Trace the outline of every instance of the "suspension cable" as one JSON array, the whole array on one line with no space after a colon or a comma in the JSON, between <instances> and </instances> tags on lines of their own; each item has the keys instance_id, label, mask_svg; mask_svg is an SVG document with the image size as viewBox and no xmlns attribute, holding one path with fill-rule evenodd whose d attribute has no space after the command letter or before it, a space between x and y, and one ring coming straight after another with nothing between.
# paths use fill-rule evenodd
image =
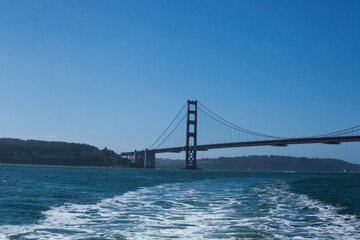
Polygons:
<instances>
[{"instance_id":1,"label":"suspension cable","mask_svg":"<svg viewBox=\"0 0 360 240\"><path fill-rule=\"evenodd\" d=\"M226 127L225 132L222 136L227 139L229 135L231 138L240 139L246 138L250 141L254 141L257 139L290 139L285 137L280 137L268 135L256 132L243 128L228 121L213 112L201 103L198 100L198 107L199 111L203 113L207 116L219 123ZM187 104L187 101L183 106L172 121L162 133L149 148L150 149L157 145L156 149L163 145L180 125L184 120L188 113L181 117L180 121L176 124L176 120L177 120ZM320 135L315 135L307 138L316 138L327 137L342 136L356 132L360 130L360 125L358 125L353 127L339 131L329 133ZM176 126L169 132L169 128L173 126L175 122ZM178 145L176 138L172 144ZM231 129L235 130L228 133L226 129ZM181 137L180 135L176 137L181 141ZM193 106L191 105L189 110L193 110ZM163 138L168 131L169 133L164 139ZM161 139L163 140L158 144ZM213 131L216 128L212 128ZM204 119L200 121L204 121Z\"/></svg>"},{"instance_id":2,"label":"suspension cable","mask_svg":"<svg viewBox=\"0 0 360 240\"><path fill-rule=\"evenodd\" d=\"M312 136L311 138L325 137L329 136L333 136L333 135L337 136L346 134L358 131L359 130L360 130L355 128L360 128L360 125L358 125L347 129L346 129L338 131L325 134Z\"/></svg>"},{"instance_id":3,"label":"suspension cable","mask_svg":"<svg viewBox=\"0 0 360 240\"><path fill-rule=\"evenodd\" d=\"M239 131L250 134L258 136L272 138L285 139L287 139L283 137L279 137L271 136L255 132L238 126L224 119L218 115L213 112L209 109L199 102L198 102L203 108L214 116L212 116L200 108L199 109L204 113L215 120L222 124L232 128ZM360 125L358 125L353 127L338 131L325 134L319 135L310 136L309 138L315 138L333 136L339 136L352 133L360 130Z\"/></svg>"},{"instance_id":4,"label":"suspension cable","mask_svg":"<svg viewBox=\"0 0 360 240\"><path fill-rule=\"evenodd\" d=\"M199 103L201 107L199 109L202 107L207 111L216 117L213 117L209 115L211 114L207 114L208 116L213 118L215 120L227 126L242 132L254 135L268 138L285 139L284 137L280 137L268 135L263 134L246 129L232 123L228 121L216 114L199 102L197 103ZM204 113L206 112L204 111L203 111ZM219 119L216 119L217 118Z\"/></svg>"},{"instance_id":5,"label":"suspension cable","mask_svg":"<svg viewBox=\"0 0 360 240\"><path fill-rule=\"evenodd\" d=\"M168 126L163 132L155 141L156 142L153 142L149 148L150 149L156 144L171 126L175 121L180 114L183 110L187 104L187 102L185 102L185 103L181 109L172 121Z\"/></svg>"},{"instance_id":6,"label":"suspension cable","mask_svg":"<svg viewBox=\"0 0 360 240\"><path fill-rule=\"evenodd\" d=\"M177 128L180 124L184 120L187 115L187 113L185 113L185 114L179 122L172 131L168 134L166 138L164 138L164 140L155 148L158 149L170 136Z\"/></svg>"}]
</instances>

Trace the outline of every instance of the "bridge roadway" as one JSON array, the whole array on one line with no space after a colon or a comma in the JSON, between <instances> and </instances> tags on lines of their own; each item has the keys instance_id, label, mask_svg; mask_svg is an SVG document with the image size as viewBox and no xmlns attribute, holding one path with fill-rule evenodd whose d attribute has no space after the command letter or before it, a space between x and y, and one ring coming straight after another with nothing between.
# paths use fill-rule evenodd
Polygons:
<instances>
[{"instance_id":1,"label":"bridge roadway","mask_svg":"<svg viewBox=\"0 0 360 240\"><path fill-rule=\"evenodd\" d=\"M342 142L355 142L360 141L360 136L343 136L339 137L330 137L296 138L286 138L274 140L255 141L241 142L227 143L189 146L190 149L194 151L205 151L210 149L229 148L240 147L263 146L286 146L292 144L305 144L312 143L335 144L339 144ZM178 152L187 151L186 146L182 147L167 148L157 149L148 149L147 151L151 153L165 153ZM123 156L133 156L135 152L124 152L120 154ZM137 153L145 153L145 149L140 151L137 151Z\"/></svg>"}]
</instances>

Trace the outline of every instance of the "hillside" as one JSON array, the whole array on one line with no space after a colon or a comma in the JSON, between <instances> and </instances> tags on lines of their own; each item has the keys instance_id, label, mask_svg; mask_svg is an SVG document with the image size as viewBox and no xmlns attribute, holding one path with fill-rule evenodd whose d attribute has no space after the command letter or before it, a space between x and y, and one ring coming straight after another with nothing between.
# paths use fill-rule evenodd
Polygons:
<instances>
[{"instance_id":1,"label":"hillside","mask_svg":"<svg viewBox=\"0 0 360 240\"><path fill-rule=\"evenodd\" d=\"M93 146L85 144L31 140L25 140L6 138L0 138L0 163L15 164L63 165L66 166L81 166L116 167L142 167L142 165L136 166L127 159L121 157L111 150L106 149L100 150ZM248 156L246 157L224 157L212 159L208 158L198 160L198 167L202 169L209 170L242 171L277 172L289 171L304 172L360 172L360 164L352 164L341 160L333 159L301 158L282 156ZM156 159L156 168L167 169L179 169L184 168L184 160Z\"/></svg>"},{"instance_id":2,"label":"hillside","mask_svg":"<svg viewBox=\"0 0 360 240\"><path fill-rule=\"evenodd\" d=\"M0 138L0 163L17 164L29 164L52 165L79 166L102 166L125 167L130 167L128 160L120 157L114 152L105 148L103 151L93 146L85 144L58 142L53 142L33 140L25 140L6 138Z\"/></svg>"},{"instance_id":3,"label":"hillside","mask_svg":"<svg viewBox=\"0 0 360 240\"><path fill-rule=\"evenodd\" d=\"M198 167L202 169L209 170L243 171L272 172L282 172L286 171L305 172L360 172L360 165L346 162L341 160L332 159L307 158L303 157L299 158L295 157L279 156L248 156L246 157L230 157L228 158L224 157L212 159L207 158L198 160ZM156 168L175 169L184 168L184 160L179 160L157 159L156 164Z\"/></svg>"}]
</instances>

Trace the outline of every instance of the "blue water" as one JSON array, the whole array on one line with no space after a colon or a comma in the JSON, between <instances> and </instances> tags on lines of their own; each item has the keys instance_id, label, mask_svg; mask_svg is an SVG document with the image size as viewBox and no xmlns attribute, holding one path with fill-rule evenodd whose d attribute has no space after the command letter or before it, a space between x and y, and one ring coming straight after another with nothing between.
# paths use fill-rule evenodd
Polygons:
<instances>
[{"instance_id":1,"label":"blue water","mask_svg":"<svg viewBox=\"0 0 360 240\"><path fill-rule=\"evenodd\" d=\"M95 168L59 167L0 165L0 239L310 239L360 239L360 174L310 174L288 173L239 173L229 172L183 171Z\"/></svg>"}]
</instances>

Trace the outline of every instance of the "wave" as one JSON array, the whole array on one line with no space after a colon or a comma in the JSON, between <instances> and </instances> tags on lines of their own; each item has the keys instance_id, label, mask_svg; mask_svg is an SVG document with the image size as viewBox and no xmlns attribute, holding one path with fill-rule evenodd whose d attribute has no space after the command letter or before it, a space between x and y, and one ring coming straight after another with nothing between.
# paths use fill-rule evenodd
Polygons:
<instances>
[{"instance_id":1,"label":"wave","mask_svg":"<svg viewBox=\"0 0 360 240\"><path fill-rule=\"evenodd\" d=\"M25 225L8 225L0 226L0 239L166 239L170 238L185 239L302 239L310 238L323 239L360 239L360 222L354 215L338 214L338 208L317 201L306 196L290 192L285 182L236 178L238 179L219 179L185 183L164 184L152 187L141 188L113 198L105 199L96 204L83 205L70 203L59 206L54 206L50 210L43 212L43 218L35 224Z\"/></svg>"}]
</instances>

